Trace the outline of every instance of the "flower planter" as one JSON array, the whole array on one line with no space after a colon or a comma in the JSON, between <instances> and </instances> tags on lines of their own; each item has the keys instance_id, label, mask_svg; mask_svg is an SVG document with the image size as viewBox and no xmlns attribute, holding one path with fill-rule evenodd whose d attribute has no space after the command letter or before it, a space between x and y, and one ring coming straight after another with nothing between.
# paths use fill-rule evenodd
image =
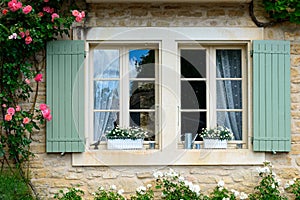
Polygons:
<instances>
[{"instance_id":1,"label":"flower planter","mask_svg":"<svg viewBox=\"0 0 300 200\"><path fill-rule=\"evenodd\" d=\"M227 147L227 140L210 139L203 139L204 143L204 148L207 149L226 149Z\"/></svg>"},{"instance_id":2,"label":"flower planter","mask_svg":"<svg viewBox=\"0 0 300 200\"><path fill-rule=\"evenodd\" d=\"M143 147L143 139L134 139L136 140L130 139L108 139L107 142L107 149L112 150L127 150L142 149Z\"/></svg>"}]
</instances>

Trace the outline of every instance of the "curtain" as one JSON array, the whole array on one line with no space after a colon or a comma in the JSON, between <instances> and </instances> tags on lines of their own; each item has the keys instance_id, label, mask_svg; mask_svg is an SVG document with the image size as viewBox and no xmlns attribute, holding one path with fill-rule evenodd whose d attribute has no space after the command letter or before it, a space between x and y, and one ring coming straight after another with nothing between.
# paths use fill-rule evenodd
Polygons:
<instances>
[{"instance_id":1,"label":"curtain","mask_svg":"<svg viewBox=\"0 0 300 200\"><path fill-rule=\"evenodd\" d=\"M225 126L232 130L235 140L242 140L242 111L234 111L237 109L242 109L242 99L241 62L241 50L217 50L217 84L217 110L218 108L217 117L217 125ZM230 111L225 111L225 109L230 109ZM238 79L231 80L236 77Z\"/></svg>"}]
</instances>

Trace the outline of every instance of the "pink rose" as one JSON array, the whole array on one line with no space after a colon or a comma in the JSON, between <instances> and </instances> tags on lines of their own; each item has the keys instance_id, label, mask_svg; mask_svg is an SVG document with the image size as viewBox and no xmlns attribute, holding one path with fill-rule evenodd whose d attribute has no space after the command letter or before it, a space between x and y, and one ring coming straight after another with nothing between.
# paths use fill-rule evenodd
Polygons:
<instances>
[{"instance_id":1,"label":"pink rose","mask_svg":"<svg viewBox=\"0 0 300 200\"><path fill-rule=\"evenodd\" d=\"M17 1L18 0L10 0L12 1L8 2L8 6L11 11L14 12L18 10L22 7L22 3Z\"/></svg>"},{"instance_id":2,"label":"pink rose","mask_svg":"<svg viewBox=\"0 0 300 200\"><path fill-rule=\"evenodd\" d=\"M6 114L5 117L5 121L11 121L12 119L12 115L8 114Z\"/></svg>"},{"instance_id":3,"label":"pink rose","mask_svg":"<svg viewBox=\"0 0 300 200\"><path fill-rule=\"evenodd\" d=\"M30 31L28 30L25 31L25 36L29 36L30 35Z\"/></svg>"},{"instance_id":4,"label":"pink rose","mask_svg":"<svg viewBox=\"0 0 300 200\"><path fill-rule=\"evenodd\" d=\"M19 34L21 38L24 38L25 37L25 33L24 32L20 32Z\"/></svg>"},{"instance_id":5,"label":"pink rose","mask_svg":"<svg viewBox=\"0 0 300 200\"><path fill-rule=\"evenodd\" d=\"M39 12L38 15L39 17L43 17L44 15L44 13L43 12Z\"/></svg>"},{"instance_id":6,"label":"pink rose","mask_svg":"<svg viewBox=\"0 0 300 200\"><path fill-rule=\"evenodd\" d=\"M42 110L42 114L44 118L48 121L52 120L52 117L51 112L48 108L44 110Z\"/></svg>"},{"instance_id":7,"label":"pink rose","mask_svg":"<svg viewBox=\"0 0 300 200\"><path fill-rule=\"evenodd\" d=\"M25 6L23 9L23 13L26 14L30 13L32 11L32 7L29 5Z\"/></svg>"},{"instance_id":8,"label":"pink rose","mask_svg":"<svg viewBox=\"0 0 300 200\"><path fill-rule=\"evenodd\" d=\"M72 13L73 16L77 17L79 15L79 11L77 10L73 10Z\"/></svg>"},{"instance_id":9,"label":"pink rose","mask_svg":"<svg viewBox=\"0 0 300 200\"><path fill-rule=\"evenodd\" d=\"M2 104L2 107L5 108L8 106L6 104Z\"/></svg>"},{"instance_id":10,"label":"pink rose","mask_svg":"<svg viewBox=\"0 0 300 200\"><path fill-rule=\"evenodd\" d=\"M26 117L24 118L23 119L23 124L28 124L30 121L31 120L27 117Z\"/></svg>"},{"instance_id":11,"label":"pink rose","mask_svg":"<svg viewBox=\"0 0 300 200\"><path fill-rule=\"evenodd\" d=\"M83 10L80 14L79 12L75 19L76 22L81 22L82 20L85 16L85 12Z\"/></svg>"},{"instance_id":12,"label":"pink rose","mask_svg":"<svg viewBox=\"0 0 300 200\"><path fill-rule=\"evenodd\" d=\"M17 105L15 110L17 111L21 111L21 107L18 105Z\"/></svg>"},{"instance_id":13,"label":"pink rose","mask_svg":"<svg viewBox=\"0 0 300 200\"><path fill-rule=\"evenodd\" d=\"M25 81L26 84L30 84L30 80L26 78Z\"/></svg>"},{"instance_id":14,"label":"pink rose","mask_svg":"<svg viewBox=\"0 0 300 200\"><path fill-rule=\"evenodd\" d=\"M43 75L41 74L37 74L34 79L36 82L41 82L42 80Z\"/></svg>"},{"instance_id":15,"label":"pink rose","mask_svg":"<svg viewBox=\"0 0 300 200\"><path fill-rule=\"evenodd\" d=\"M45 104L40 104L40 110L42 110L42 111L47 109L49 107Z\"/></svg>"},{"instance_id":16,"label":"pink rose","mask_svg":"<svg viewBox=\"0 0 300 200\"><path fill-rule=\"evenodd\" d=\"M50 16L53 18L51 20L53 23L55 18L59 18L59 15L56 13L54 13Z\"/></svg>"},{"instance_id":17,"label":"pink rose","mask_svg":"<svg viewBox=\"0 0 300 200\"><path fill-rule=\"evenodd\" d=\"M13 107L9 107L7 110L7 114L14 115L15 113L15 109Z\"/></svg>"},{"instance_id":18,"label":"pink rose","mask_svg":"<svg viewBox=\"0 0 300 200\"><path fill-rule=\"evenodd\" d=\"M54 8L49 8L51 7L47 6L43 8L43 11L47 13L51 13L50 14L54 12Z\"/></svg>"},{"instance_id":19,"label":"pink rose","mask_svg":"<svg viewBox=\"0 0 300 200\"><path fill-rule=\"evenodd\" d=\"M32 42L32 38L29 36L28 35L25 39L25 44L27 44L27 45L31 43Z\"/></svg>"},{"instance_id":20,"label":"pink rose","mask_svg":"<svg viewBox=\"0 0 300 200\"><path fill-rule=\"evenodd\" d=\"M49 0L44 0L45 3L49 2Z\"/></svg>"},{"instance_id":21,"label":"pink rose","mask_svg":"<svg viewBox=\"0 0 300 200\"><path fill-rule=\"evenodd\" d=\"M7 9L3 9L2 12L3 15L5 15L9 12L8 11Z\"/></svg>"}]
</instances>

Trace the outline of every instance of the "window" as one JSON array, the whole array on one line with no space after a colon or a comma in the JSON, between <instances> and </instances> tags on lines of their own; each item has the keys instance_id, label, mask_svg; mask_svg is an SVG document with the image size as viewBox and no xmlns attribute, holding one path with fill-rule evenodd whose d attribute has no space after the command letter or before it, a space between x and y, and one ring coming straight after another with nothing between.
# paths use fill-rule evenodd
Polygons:
<instances>
[{"instance_id":1,"label":"window","mask_svg":"<svg viewBox=\"0 0 300 200\"><path fill-rule=\"evenodd\" d=\"M117 126L124 127L139 127L148 132L148 136L147 140L155 141L155 136L158 124L156 122L157 115L156 106L158 103L158 68L157 70L158 51L156 45L149 45L129 44L107 45L98 45L93 48L91 55L91 73L93 77L90 83L93 87L92 97L93 103L93 133L92 142L101 141L105 140L105 134Z\"/></svg>"},{"instance_id":2,"label":"window","mask_svg":"<svg viewBox=\"0 0 300 200\"><path fill-rule=\"evenodd\" d=\"M252 125L251 104L251 89L252 78L250 54L252 40L262 39L264 30L257 28L133 28L92 28L86 34L86 47L87 57L85 65L85 103L85 122L86 152L79 154L73 154L73 165L110 165L114 166L123 165L195 165L236 164L259 164L265 160L265 153L254 153L251 148ZM117 125L124 126L139 126L153 133L152 139L157 143L156 149L148 150L146 141L144 150L130 150L126 151L106 150L104 141L100 149L96 149L91 145L101 138L104 133ZM235 140L230 144L230 148L221 150L191 149L187 150L183 148L180 138L186 132L196 133L205 127L213 127L217 125L229 126L235 134ZM237 144L243 144L243 149L237 148ZM198 137L196 142L201 143Z\"/></svg>"},{"instance_id":3,"label":"window","mask_svg":"<svg viewBox=\"0 0 300 200\"><path fill-rule=\"evenodd\" d=\"M225 46L215 45L197 45L201 47L179 47L180 53L180 66L181 76L180 80L181 86L181 136L185 133L193 133L196 138L196 133L200 133L203 128L219 126L224 126L229 128L234 133L235 141L246 142L244 133L247 131L247 89L246 85L247 81L245 73L246 69L245 65L245 46L241 46L229 44ZM195 140L200 140L199 135Z\"/></svg>"}]
</instances>

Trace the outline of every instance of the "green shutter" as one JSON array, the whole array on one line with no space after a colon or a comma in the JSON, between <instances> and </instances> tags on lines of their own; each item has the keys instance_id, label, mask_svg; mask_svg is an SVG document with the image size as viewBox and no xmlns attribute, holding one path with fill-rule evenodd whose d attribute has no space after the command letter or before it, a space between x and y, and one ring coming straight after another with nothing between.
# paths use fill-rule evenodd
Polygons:
<instances>
[{"instance_id":1,"label":"green shutter","mask_svg":"<svg viewBox=\"0 0 300 200\"><path fill-rule=\"evenodd\" d=\"M46 88L47 96L47 103L50 107L53 118L49 123L48 121L46 131L47 137L46 146L47 152L83 152L85 148L84 141L84 41L73 41L52 41L47 44Z\"/></svg>"},{"instance_id":2,"label":"green shutter","mask_svg":"<svg viewBox=\"0 0 300 200\"><path fill-rule=\"evenodd\" d=\"M291 134L290 125L291 127L290 106L290 41L281 41L266 40L262 41L253 41L253 151L284 152L290 151L291 145Z\"/></svg>"}]
</instances>

